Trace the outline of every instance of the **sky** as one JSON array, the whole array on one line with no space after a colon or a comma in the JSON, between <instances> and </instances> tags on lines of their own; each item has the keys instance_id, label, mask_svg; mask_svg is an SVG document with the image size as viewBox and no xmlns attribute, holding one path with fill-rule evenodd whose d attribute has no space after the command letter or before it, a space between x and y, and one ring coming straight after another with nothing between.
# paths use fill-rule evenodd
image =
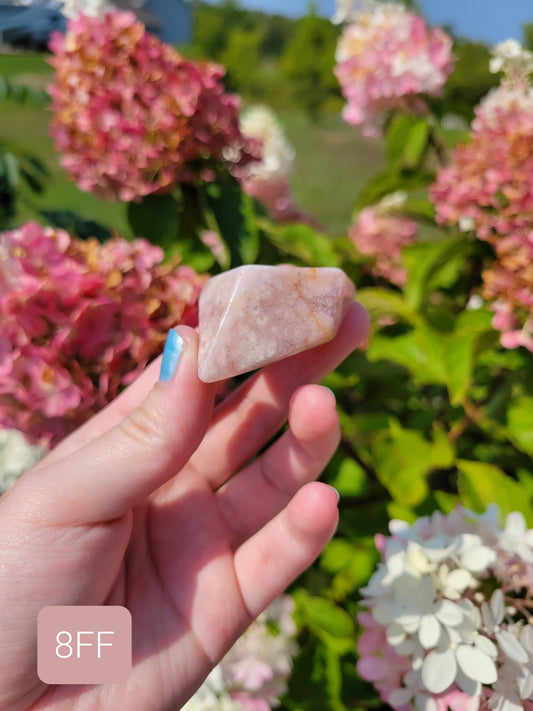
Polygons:
<instances>
[{"instance_id":1,"label":"sky","mask_svg":"<svg viewBox=\"0 0 533 711\"><path fill-rule=\"evenodd\" d=\"M511 37L521 40L521 27L524 22L533 21L533 0L462 0L417 0L431 24L450 24L457 34L475 40L482 40L489 44L495 44ZM243 7L294 16L305 14L309 0L240 0ZM335 0L315 0L320 14L331 17L335 7Z\"/></svg>"}]
</instances>

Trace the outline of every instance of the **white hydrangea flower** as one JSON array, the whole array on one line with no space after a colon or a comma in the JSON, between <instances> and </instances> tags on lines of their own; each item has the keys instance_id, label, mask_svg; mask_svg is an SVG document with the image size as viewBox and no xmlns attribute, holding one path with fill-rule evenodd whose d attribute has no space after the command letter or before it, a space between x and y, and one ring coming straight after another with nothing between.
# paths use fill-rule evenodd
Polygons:
<instances>
[{"instance_id":1,"label":"white hydrangea flower","mask_svg":"<svg viewBox=\"0 0 533 711\"><path fill-rule=\"evenodd\" d=\"M522 699L533 699L533 626L530 620L530 624L523 626L519 633L519 640L528 657L526 662L522 664L516 678L519 691Z\"/></svg>"},{"instance_id":2,"label":"white hydrangea flower","mask_svg":"<svg viewBox=\"0 0 533 711\"><path fill-rule=\"evenodd\" d=\"M499 547L506 552L518 556L528 563L533 563L533 529L528 530L524 516L519 512L512 512L507 516L504 529L499 538Z\"/></svg>"},{"instance_id":3,"label":"white hydrangea flower","mask_svg":"<svg viewBox=\"0 0 533 711\"><path fill-rule=\"evenodd\" d=\"M533 609L533 596L529 590L530 564L524 564L531 552L530 543L533 531L528 529L521 514L514 513L507 517L503 531L495 507L480 515L459 507L448 515L438 513L419 519L412 525L397 521L390 523L392 536L379 544L383 559L363 592L375 628L369 625L368 630L380 629L387 644L387 658L404 670L397 688L391 690L383 681L386 694L381 697L394 707L410 704L419 711L437 711L437 694L454 699L465 709L467 704L474 711L482 704L485 709L492 695L490 707L502 711L512 711L516 708L533 709L528 703L533 697L533 626L527 623ZM372 651L368 649L370 638L363 635L364 669L371 670L374 658L378 663L382 658L383 642ZM380 681L366 676L379 687Z\"/></svg>"},{"instance_id":4,"label":"white hydrangea flower","mask_svg":"<svg viewBox=\"0 0 533 711\"><path fill-rule=\"evenodd\" d=\"M399 190L384 196L376 205L376 210L379 212L388 213L400 210L404 207L408 197L407 191Z\"/></svg>"},{"instance_id":5,"label":"white hydrangea flower","mask_svg":"<svg viewBox=\"0 0 533 711\"><path fill-rule=\"evenodd\" d=\"M264 105L258 105L249 108L243 112L240 118L240 129L244 136L262 141L262 160L251 162L247 168L248 176L263 180L269 180L280 177L288 178L293 168L295 153L287 139L283 130L274 112L268 107Z\"/></svg>"},{"instance_id":6,"label":"white hydrangea flower","mask_svg":"<svg viewBox=\"0 0 533 711\"><path fill-rule=\"evenodd\" d=\"M461 232L472 232L475 226L475 221L472 217L466 216L461 216L458 221L458 225Z\"/></svg>"},{"instance_id":7,"label":"white hydrangea flower","mask_svg":"<svg viewBox=\"0 0 533 711\"><path fill-rule=\"evenodd\" d=\"M526 112L533 111L533 90L529 83L515 86L504 80L501 85L493 89L483 98L478 107L477 114L483 117L483 120L489 122L498 121L501 114L502 109L509 110L513 109L520 112ZM472 122L472 127L475 131L482 125L477 115Z\"/></svg>"},{"instance_id":8,"label":"white hydrangea flower","mask_svg":"<svg viewBox=\"0 0 533 711\"><path fill-rule=\"evenodd\" d=\"M481 618L474 605L462 606L454 602L474 580L471 571L482 572L494 559L493 552L482 544L480 537L473 534L463 533L451 541L445 536L428 539L429 547L409 540L405 544L392 540L387 543L386 560L377 580L362 592L367 595L369 590L379 591L376 603L371 609L372 616L386 628L386 639L398 654L415 656L421 665L422 680L429 691L439 693L456 681L460 672L469 680L466 685L496 681L496 669L492 658L497 652L489 640L479 634ZM466 566L450 568L455 563Z\"/></svg>"},{"instance_id":9,"label":"white hydrangea flower","mask_svg":"<svg viewBox=\"0 0 533 711\"><path fill-rule=\"evenodd\" d=\"M435 648L430 651L423 661L421 671L422 679L426 688L433 693L440 693L454 683L467 694L474 695L478 692L481 684L492 684L497 678L497 669L494 661L497 656L497 649L490 639L480 634L480 615L476 607L466 599L455 605L464 613L460 624L447 624Z\"/></svg>"},{"instance_id":10,"label":"white hydrangea flower","mask_svg":"<svg viewBox=\"0 0 533 711\"><path fill-rule=\"evenodd\" d=\"M452 556L457 562L460 567L473 573L482 573L495 563L496 559L496 554L494 550L485 545L480 535L469 533L464 533L457 536Z\"/></svg>"},{"instance_id":11,"label":"white hydrangea flower","mask_svg":"<svg viewBox=\"0 0 533 711\"><path fill-rule=\"evenodd\" d=\"M466 305L466 310L479 310L484 306L485 302L483 298L478 294L473 294L469 299Z\"/></svg>"},{"instance_id":12,"label":"white hydrangea flower","mask_svg":"<svg viewBox=\"0 0 533 711\"><path fill-rule=\"evenodd\" d=\"M114 6L106 0L63 0L61 4L61 11L64 16L71 19L76 17L80 12L88 16L95 17L101 17L107 12L111 10Z\"/></svg>"},{"instance_id":13,"label":"white hydrangea flower","mask_svg":"<svg viewBox=\"0 0 533 711\"><path fill-rule=\"evenodd\" d=\"M30 445L19 430L12 429L0 430L0 494L4 492L26 471L35 465L45 455L46 450L40 446L36 445Z\"/></svg>"},{"instance_id":14,"label":"white hydrangea flower","mask_svg":"<svg viewBox=\"0 0 533 711\"><path fill-rule=\"evenodd\" d=\"M489 707L498 711L513 711L524 708L523 700L533 700L533 627L529 625L521 626L515 625L511 627L515 634L518 642L525 655L525 661L520 663L508 657L499 669L498 679L493 685L494 693L489 702Z\"/></svg>"},{"instance_id":15,"label":"white hydrangea flower","mask_svg":"<svg viewBox=\"0 0 533 711\"><path fill-rule=\"evenodd\" d=\"M501 651L507 658L519 664L527 663L528 657L527 653L523 648L517 638L513 635L511 631L502 625L506 611L504 597L503 593L501 589L496 589L491 597L490 604L482 603L481 610L484 624L484 628L488 634L495 637Z\"/></svg>"},{"instance_id":16,"label":"white hydrangea flower","mask_svg":"<svg viewBox=\"0 0 533 711\"><path fill-rule=\"evenodd\" d=\"M492 57L489 64L489 68L492 73L502 72L518 71L527 75L533 72L533 53L523 48L519 42L514 39L508 39L495 46L492 51Z\"/></svg>"},{"instance_id":17,"label":"white hydrangea flower","mask_svg":"<svg viewBox=\"0 0 533 711\"><path fill-rule=\"evenodd\" d=\"M446 564L442 564L438 569L436 573L436 586L443 596L452 600L459 600L466 589L475 585L475 579L469 571L463 568L452 569Z\"/></svg>"}]
</instances>

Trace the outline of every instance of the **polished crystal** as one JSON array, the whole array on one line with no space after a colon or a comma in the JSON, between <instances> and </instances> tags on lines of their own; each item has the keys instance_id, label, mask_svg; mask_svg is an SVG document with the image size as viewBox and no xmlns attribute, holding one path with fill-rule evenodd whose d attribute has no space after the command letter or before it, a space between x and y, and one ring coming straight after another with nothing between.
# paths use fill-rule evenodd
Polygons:
<instances>
[{"instance_id":1,"label":"polished crystal","mask_svg":"<svg viewBox=\"0 0 533 711\"><path fill-rule=\"evenodd\" d=\"M244 373L315 347L332 339L337 331L347 308L354 298L355 287L341 269L333 268L302 268L289 265L276 266L246 265L210 278L202 292L199 303L199 378L205 382L215 382Z\"/></svg>"}]
</instances>

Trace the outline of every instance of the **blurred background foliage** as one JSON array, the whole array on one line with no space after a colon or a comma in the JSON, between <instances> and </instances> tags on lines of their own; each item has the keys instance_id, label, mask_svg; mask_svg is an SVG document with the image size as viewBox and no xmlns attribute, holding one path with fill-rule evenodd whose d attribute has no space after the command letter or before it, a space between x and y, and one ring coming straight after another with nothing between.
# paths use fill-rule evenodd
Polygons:
<instances>
[{"instance_id":1,"label":"blurred background foliage","mask_svg":"<svg viewBox=\"0 0 533 711\"><path fill-rule=\"evenodd\" d=\"M356 195L371 174L378 171L384 160L382 142L364 140L358 131L346 125L339 116L343 102L333 70L335 49L340 29L315 13L311 4L308 15L296 19L244 9L235 1L213 4L201 2L195 5L193 42L178 49L187 57L213 60L223 64L227 71L225 81L229 89L241 95L244 106L262 101L277 112L297 155L293 186L296 201L305 210L311 211L329 234L341 233L349 221ZM32 92L42 93L54 76L45 54L0 54L0 97L2 116L0 150L13 154L23 141L26 154L35 156L50 175L45 191L17 176L18 202L18 220L39 216L42 210L61 209L65 204L88 219L97 219L126 236L132 236L122 206L97 200L93 195L80 192L64 175L58 164L49 136L46 109L35 106ZM489 51L485 45L460 38L455 40L456 68L448 82L441 106L442 111L451 111L469 121L477 101L498 81L488 70ZM0 218L4 227L15 218L6 181L15 179L13 169L9 172L2 161L2 185L6 185L6 207ZM20 87L18 98L4 88L9 81ZM323 189L332 182L336 183L334 191ZM524 27L526 38L532 29Z\"/></svg>"}]
</instances>

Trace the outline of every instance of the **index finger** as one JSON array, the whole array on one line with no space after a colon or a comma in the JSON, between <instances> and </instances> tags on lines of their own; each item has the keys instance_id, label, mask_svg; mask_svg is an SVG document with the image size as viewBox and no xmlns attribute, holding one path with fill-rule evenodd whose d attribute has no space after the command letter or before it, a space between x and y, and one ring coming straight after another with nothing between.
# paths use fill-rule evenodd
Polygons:
<instances>
[{"instance_id":1,"label":"index finger","mask_svg":"<svg viewBox=\"0 0 533 711\"><path fill-rule=\"evenodd\" d=\"M369 315L361 304L354 302L349 309L334 339L324 345L267 366L250 378L216 408L211 424L200 446L191 459L195 471L201 473L215 490L233 474L247 462L273 437L286 420L291 396L301 385L318 382L339 365L353 350L366 344L369 330Z\"/></svg>"}]
</instances>

